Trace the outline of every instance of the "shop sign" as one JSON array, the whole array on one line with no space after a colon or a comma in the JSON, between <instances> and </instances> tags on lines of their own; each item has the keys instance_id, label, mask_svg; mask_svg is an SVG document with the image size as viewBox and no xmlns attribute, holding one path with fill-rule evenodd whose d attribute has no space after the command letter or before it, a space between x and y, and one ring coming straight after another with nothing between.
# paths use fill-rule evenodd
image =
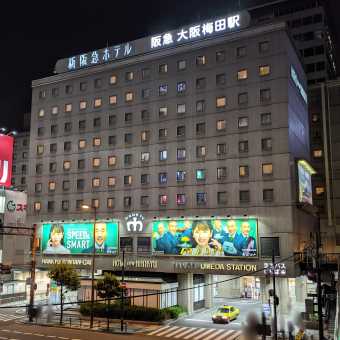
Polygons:
<instances>
[{"instance_id":1,"label":"shop sign","mask_svg":"<svg viewBox=\"0 0 340 340\"><path fill-rule=\"evenodd\" d=\"M257 265L255 264L251 264L229 263L222 263L202 262L204 263L196 262L178 262L180 261L174 263L175 270L199 270L206 271L229 272L233 271L240 272L253 272L257 271Z\"/></svg>"},{"instance_id":2,"label":"shop sign","mask_svg":"<svg viewBox=\"0 0 340 340\"><path fill-rule=\"evenodd\" d=\"M17 227L22 226L26 226L27 204L27 194L23 192L6 190L5 193L6 200L5 201L4 222L4 226L8 226L8 227L12 226Z\"/></svg>"},{"instance_id":3,"label":"shop sign","mask_svg":"<svg viewBox=\"0 0 340 340\"><path fill-rule=\"evenodd\" d=\"M275 266L275 275L278 276L286 275L287 273L286 264L284 263L276 263ZM264 274L267 275L273 275L273 264L271 263L264 263Z\"/></svg>"},{"instance_id":4,"label":"shop sign","mask_svg":"<svg viewBox=\"0 0 340 340\"><path fill-rule=\"evenodd\" d=\"M91 266L92 264L92 259L84 258L62 258L46 257L42 257L41 262L42 265L54 265L64 263L62 264L67 264L77 266Z\"/></svg>"},{"instance_id":5,"label":"shop sign","mask_svg":"<svg viewBox=\"0 0 340 340\"><path fill-rule=\"evenodd\" d=\"M157 260L139 258L137 259L131 259L125 260L124 267L136 269L157 269L159 265ZM119 258L113 260L113 267L116 268L122 268L123 266L123 262L121 258Z\"/></svg>"},{"instance_id":6,"label":"shop sign","mask_svg":"<svg viewBox=\"0 0 340 340\"><path fill-rule=\"evenodd\" d=\"M14 142L14 138L10 136L0 134L0 186L9 187L11 186L12 171L13 149Z\"/></svg>"},{"instance_id":7,"label":"shop sign","mask_svg":"<svg viewBox=\"0 0 340 340\"><path fill-rule=\"evenodd\" d=\"M130 213L125 217L126 225L127 232L141 232L143 231L144 223L144 216L140 213Z\"/></svg>"}]
</instances>

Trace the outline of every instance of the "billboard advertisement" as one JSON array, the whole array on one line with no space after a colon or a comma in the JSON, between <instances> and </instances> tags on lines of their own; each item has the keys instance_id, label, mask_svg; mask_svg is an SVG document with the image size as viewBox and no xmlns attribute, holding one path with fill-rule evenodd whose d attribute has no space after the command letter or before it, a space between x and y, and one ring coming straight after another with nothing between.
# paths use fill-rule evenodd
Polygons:
<instances>
[{"instance_id":1,"label":"billboard advertisement","mask_svg":"<svg viewBox=\"0 0 340 340\"><path fill-rule=\"evenodd\" d=\"M13 226L15 227L26 226L27 206L27 194L24 192L17 191L5 190L5 198L4 221L4 226Z\"/></svg>"},{"instance_id":2,"label":"billboard advertisement","mask_svg":"<svg viewBox=\"0 0 340 340\"><path fill-rule=\"evenodd\" d=\"M0 186L9 187L11 186L12 171L12 167L13 151L14 138L10 136L0 134Z\"/></svg>"},{"instance_id":3,"label":"billboard advertisement","mask_svg":"<svg viewBox=\"0 0 340 340\"><path fill-rule=\"evenodd\" d=\"M152 241L153 251L166 255L193 256L209 256L232 257L258 257L258 244L257 219L182 219L180 220L160 220L152 222Z\"/></svg>"},{"instance_id":4,"label":"billboard advertisement","mask_svg":"<svg viewBox=\"0 0 340 340\"><path fill-rule=\"evenodd\" d=\"M58 254L64 254L68 255L73 254L91 254L93 251L94 240L93 239L93 223L48 223L42 225L41 236L41 251L43 255ZM95 225L95 244L96 254L118 254L118 222L97 222Z\"/></svg>"},{"instance_id":5,"label":"billboard advertisement","mask_svg":"<svg viewBox=\"0 0 340 340\"><path fill-rule=\"evenodd\" d=\"M308 204L313 205L312 190L312 175L315 174L315 170L309 165L309 163L304 160L300 160L297 162L298 174L298 183L299 187L298 192L298 199L300 203L304 203Z\"/></svg>"}]
</instances>

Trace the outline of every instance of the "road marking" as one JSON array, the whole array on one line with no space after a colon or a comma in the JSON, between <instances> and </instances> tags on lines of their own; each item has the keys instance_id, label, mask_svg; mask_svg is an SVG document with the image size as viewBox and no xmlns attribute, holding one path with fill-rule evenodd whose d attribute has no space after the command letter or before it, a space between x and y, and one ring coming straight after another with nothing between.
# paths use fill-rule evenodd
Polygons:
<instances>
[{"instance_id":1,"label":"road marking","mask_svg":"<svg viewBox=\"0 0 340 340\"><path fill-rule=\"evenodd\" d=\"M232 337L229 337L231 338L227 340L234 340L241 336L242 335L242 331L236 331L236 335L235 333Z\"/></svg>"},{"instance_id":2,"label":"road marking","mask_svg":"<svg viewBox=\"0 0 340 340\"><path fill-rule=\"evenodd\" d=\"M26 335L32 335L32 333L28 332L26 332L22 334Z\"/></svg>"},{"instance_id":3,"label":"road marking","mask_svg":"<svg viewBox=\"0 0 340 340\"><path fill-rule=\"evenodd\" d=\"M225 331L225 329L220 329L218 330L212 334L210 335L206 338L204 339L207 340L211 339L216 336L220 333Z\"/></svg>"},{"instance_id":4,"label":"road marking","mask_svg":"<svg viewBox=\"0 0 340 340\"><path fill-rule=\"evenodd\" d=\"M41 337L44 337L46 335L38 333L33 333L33 335Z\"/></svg>"},{"instance_id":5,"label":"road marking","mask_svg":"<svg viewBox=\"0 0 340 340\"><path fill-rule=\"evenodd\" d=\"M207 322L211 323L211 321L206 319L184 319L187 321L202 322Z\"/></svg>"},{"instance_id":6,"label":"road marking","mask_svg":"<svg viewBox=\"0 0 340 340\"><path fill-rule=\"evenodd\" d=\"M191 331L195 330L197 328L190 328L176 335L174 338L181 338L185 335L186 335Z\"/></svg>"},{"instance_id":7,"label":"road marking","mask_svg":"<svg viewBox=\"0 0 340 340\"><path fill-rule=\"evenodd\" d=\"M0 336L0 339L7 340L9 338L5 337Z\"/></svg>"},{"instance_id":8,"label":"road marking","mask_svg":"<svg viewBox=\"0 0 340 340\"><path fill-rule=\"evenodd\" d=\"M150 333L147 334L149 335L153 335L163 330L170 328L170 326L165 326L163 327L162 327Z\"/></svg>"},{"instance_id":9,"label":"road marking","mask_svg":"<svg viewBox=\"0 0 340 340\"><path fill-rule=\"evenodd\" d=\"M199 329L195 329L197 330L195 331L194 332L190 334L185 336L184 339L189 339L194 335L195 335L203 330L201 328L197 328Z\"/></svg>"},{"instance_id":10,"label":"road marking","mask_svg":"<svg viewBox=\"0 0 340 340\"><path fill-rule=\"evenodd\" d=\"M204 333L202 333L196 337L195 335L194 339L196 340L199 340L203 338L207 335L211 333L216 331L216 329L214 328L210 329L208 329L204 331L202 332Z\"/></svg>"},{"instance_id":11,"label":"road marking","mask_svg":"<svg viewBox=\"0 0 340 340\"><path fill-rule=\"evenodd\" d=\"M23 332L15 330L14 330L11 332L18 334L22 334Z\"/></svg>"},{"instance_id":12,"label":"road marking","mask_svg":"<svg viewBox=\"0 0 340 340\"><path fill-rule=\"evenodd\" d=\"M172 327L157 334L157 336L163 336L168 333L170 332L171 335L172 331L177 330L178 328L178 326L172 326Z\"/></svg>"},{"instance_id":13,"label":"road marking","mask_svg":"<svg viewBox=\"0 0 340 340\"><path fill-rule=\"evenodd\" d=\"M60 337L60 336L57 338L65 340L69 340L69 338L67 337Z\"/></svg>"},{"instance_id":14,"label":"road marking","mask_svg":"<svg viewBox=\"0 0 340 340\"><path fill-rule=\"evenodd\" d=\"M230 338L226 337L234 332L233 330L229 330L225 333L224 333L213 340L219 340L226 339L230 340L228 339Z\"/></svg>"},{"instance_id":15,"label":"road marking","mask_svg":"<svg viewBox=\"0 0 340 340\"><path fill-rule=\"evenodd\" d=\"M172 337L177 334L183 331L184 329L184 331L187 330L187 327L181 327L177 329L170 333L165 336L166 337Z\"/></svg>"}]
</instances>

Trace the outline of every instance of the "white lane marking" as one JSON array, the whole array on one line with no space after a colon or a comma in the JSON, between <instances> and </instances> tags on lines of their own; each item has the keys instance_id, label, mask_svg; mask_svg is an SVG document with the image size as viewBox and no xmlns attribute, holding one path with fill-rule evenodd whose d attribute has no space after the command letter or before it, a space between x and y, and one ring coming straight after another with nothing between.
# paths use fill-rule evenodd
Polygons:
<instances>
[{"instance_id":1,"label":"white lane marking","mask_svg":"<svg viewBox=\"0 0 340 340\"><path fill-rule=\"evenodd\" d=\"M229 337L228 336L228 340L234 340L242 335L242 331L237 331L239 332L234 331L236 332L233 336Z\"/></svg>"},{"instance_id":2,"label":"white lane marking","mask_svg":"<svg viewBox=\"0 0 340 340\"><path fill-rule=\"evenodd\" d=\"M168 329L161 332L156 335L159 336L164 336L165 334L173 332L173 331L178 329L180 327L176 326L173 326Z\"/></svg>"},{"instance_id":3,"label":"white lane marking","mask_svg":"<svg viewBox=\"0 0 340 340\"><path fill-rule=\"evenodd\" d=\"M164 337L171 337L179 333L180 332L185 331L183 330L187 330L187 327L179 327L178 329L174 330L170 333L169 333Z\"/></svg>"},{"instance_id":4,"label":"white lane marking","mask_svg":"<svg viewBox=\"0 0 340 340\"><path fill-rule=\"evenodd\" d=\"M54 335L47 335L48 338L56 338L56 336Z\"/></svg>"},{"instance_id":5,"label":"white lane marking","mask_svg":"<svg viewBox=\"0 0 340 340\"><path fill-rule=\"evenodd\" d=\"M62 337L60 336L57 338L65 340L69 340L69 338L67 337Z\"/></svg>"},{"instance_id":6,"label":"white lane marking","mask_svg":"<svg viewBox=\"0 0 340 340\"><path fill-rule=\"evenodd\" d=\"M205 329L205 331L199 335L194 337L194 340L199 340L203 338L207 335L211 333L216 331L217 330L213 328L211 329Z\"/></svg>"},{"instance_id":7,"label":"white lane marking","mask_svg":"<svg viewBox=\"0 0 340 340\"><path fill-rule=\"evenodd\" d=\"M193 328L190 328L176 335L174 338L180 338L187 334L191 331L195 330L197 328L191 327Z\"/></svg>"},{"instance_id":8,"label":"white lane marking","mask_svg":"<svg viewBox=\"0 0 340 340\"><path fill-rule=\"evenodd\" d=\"M198 333L202 331L202 328L199 328L197 329L192 333L185 336L184 339L189 339Z\"/></svg>"},{"instance_id":9,"label":"white lane marking","mask_svg":"<svg viewBox=\"0 0 340 340\"><path fill-rule=\"evenodd\" d=\"M163 330L170 328L170 326L165 326L163 327L162 327L156 330L149 333L147 334L149 335L153 335L157 334L157 333L162 331Z\"/></svg>"},{"instance_id":10,"label":"white lane marking","mask_svg":"<svg viewBox=\"0 0 340 340\"><path fill-rule=\"evenodd\" d=\"M217 331L213 333L206 338L204 339L207 340L211 339L216 336L222 332L226 331L224 330L226 329L218 329L220 330L215 330Z\"/></svg>"},{"instance_id":11,"label":"white lane marking","mask_svg":"<svg viewBox=\"0 0 340 340\"><path fill-rule=\"evenodd\" d=\"M184 319L187 321L202 322L206 322L211 323L211 320L203 319Z\"/></svg>"},{"instance_id":12,"label":"white lane marking","mask_svg":"<svg viewBox=\"0 0 340 340\"><path fill-rule=\"evenodd\" d=\"M33 333L28 332L26 332L22 334L26 335L31 335Z\"/></svg>"},{"instance_id":13,"label":"white lane marking","mask_svg":"<svg viewBox=\"0 0 340 340\"><path fill-rule=\"evenodd\" d=\"M38 333L33 333L34 336L44 337L46 335Z\"/></svg>"},{"instance_id":14,"label":"white lane marking","mask_svg":"<svg viewBox=\"0 0 340 340\"><path fill-rule=\"evenodd\" d=\"M225 333L224 333L213 340L216 340L229 339L228 336L234 332L233 330L229 330Z\"/></svg>"}]
</instances>

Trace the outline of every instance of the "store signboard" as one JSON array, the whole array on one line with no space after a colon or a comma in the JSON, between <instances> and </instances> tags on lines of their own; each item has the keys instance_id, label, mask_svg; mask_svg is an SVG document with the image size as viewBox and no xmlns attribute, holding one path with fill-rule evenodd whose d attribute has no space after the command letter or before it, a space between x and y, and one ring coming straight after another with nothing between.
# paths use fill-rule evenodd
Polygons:
<instances>
[{"instance_id":1,"label":"store signboard","mask_svg":"<svg viewBox=\"0 0 340 340\"><path fill-rule=\"evenodd\" d=\"M12 171L13 149L14 142L14 138L10 136L0 134L0 187L3 186L7 188L11 186Z\"/></svg>"},{"instance_id":2,"label":"store signboard","mask_svg":"<svg viewBox=\"0 0 340 340\"><path fill-rule=\"evenodd\" d=\"M42 225L41 240L41 251L43 255L63 254L67 255L74 254L91 254L93 251L94 242L93 237L93 223L48 223ZM107 254L114 255L118 253L118 222L97 222L95 225L95 242L96 254Z\"/></svg>"},{"instance_id":3,"label":"store signboard","mask_svg":"<svg viewBox=\"0 0 340 340\"><path fill-rule=\"evenodd\" d=\"M299 189L298 196L299 203L303 203L313 205L312 190L312 178L311 176L316 173L315 171L307 161L303 160L298 160L297 164L298 172L298 179Z\"/></svg>"},{"instance_id":4,"label":"store signboard","mask_svg":"<svg viewBox=\"0 0 340 340\"><path fill-rule=\"evenodd\" d=\"M11 227L22 227L26 226L27 208L27 194L24 192L17 191L5 190L5 198L4 221L4 226Z\"/></svg>"},{"instance_id":5,"label":"store signboard","mask_svg":"<svg viewBox=\"0 0 340 340\"><path fill-rule=\"evenodd\" d=\"M156 254L161 255L196 256L238 257L243 258L258 256L258 242L257 219L189 219L159 220L151 222L152 226L152 242L153 250Z\"/></svg>"}]
</instances>

